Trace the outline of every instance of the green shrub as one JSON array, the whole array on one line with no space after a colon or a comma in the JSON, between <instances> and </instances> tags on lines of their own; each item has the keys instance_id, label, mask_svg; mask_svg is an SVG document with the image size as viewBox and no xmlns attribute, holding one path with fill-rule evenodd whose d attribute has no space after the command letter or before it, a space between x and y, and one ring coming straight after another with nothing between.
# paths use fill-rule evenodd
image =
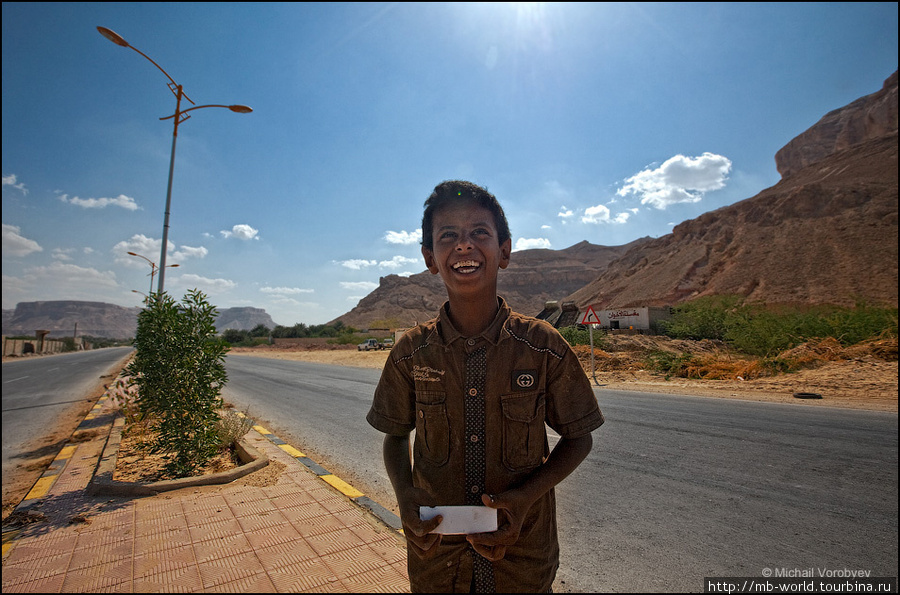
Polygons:
<instances>
[{"instance_id":1,"label":"green shrub","mask_svg":"<svg viewBox=\"0 0 900 595\"><path fill-rule=\"evenodd\" d=\"M572 346L579 345L586 345L590 346L591 342L590 333L592 332L584 325L574 325L558 329L563 338ZM594 348L603 349L604 343L605 333L599 330L595 330L593 338L593 344Z\"/></svg>"},{"instance_id":2,"label":"green shrub","mask_svg":"<svg viewBox=\"0 0 900 595\"><path fill-rule=\"evenodd\" d=\"M646 358L647 367L652 371L664 374L666 381L673 377L688 377L688 368L694 363L695 359L692 355L687 353L677 354L665 351L657 350L649 353Z\"/></svg>"},{"instance_id":3,"label":"green shrub","mask_svg":"<svg viewBox=\"0 0 900 595\"><path fill-rule=\"evenodd\" d=\"M191 290L183 299L180 305L165 293L153 293L139 315L134 360L124 369L138 389L137 403L142 415L152 421L152 428L158 432L156 440L151 447L152 452L172 453L166 470L178 477L191 475L218 452L217 423L222 402L219 396L227 378L224 361L228 346L217 338L214 324L217 311L199 290Z\"/></svg>"},{"instance_id":4,"label":"green shrub","mask_svg":"<svg viewBox=\"0 0 900 595\"><path fill-rule=\"evenodd\" d=\"M722 340L740 352L767 358L775 357L778 353L814 339L834 338L845 346L881 336L896 337L898 324L897 309L858 305L854 308L831 306L784 306L768 307L762 304L747 304L738 296L716 296L696 300L674 307L671 320L660 321L659 326L663 333L673 338L700 340L705 339ZM784 366L773 361L775 368Z\"/></svg>"}]
</instances>

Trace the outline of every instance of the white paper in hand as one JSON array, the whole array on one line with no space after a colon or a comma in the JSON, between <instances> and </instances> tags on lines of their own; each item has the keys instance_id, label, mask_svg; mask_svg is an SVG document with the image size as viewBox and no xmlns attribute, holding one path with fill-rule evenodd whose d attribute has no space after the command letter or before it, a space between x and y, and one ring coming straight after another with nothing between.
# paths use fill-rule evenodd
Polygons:
<instances>
[{"instance_id":1,"label":"white paper in hand","mask_svg":"<svg viewBox=\"0 0 900 595\"><path fill-rule=\"evenodd\" d=\"M458 534L470 534L490 532L496 531L498 527L497 510L483 506L445 506L429 507L421 506L420 511L420 520L429 520L439 515L443 517L442 521L432 533L449 535Z\"/></svg>"}]
</instances>

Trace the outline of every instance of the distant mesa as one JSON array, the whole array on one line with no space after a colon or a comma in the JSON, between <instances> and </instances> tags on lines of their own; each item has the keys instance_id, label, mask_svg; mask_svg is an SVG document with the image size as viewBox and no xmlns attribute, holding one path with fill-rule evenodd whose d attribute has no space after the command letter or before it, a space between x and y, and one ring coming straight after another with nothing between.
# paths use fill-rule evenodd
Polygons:
<instances>
[{"instance_id":1,"label":"distant mesa","mask_svg":"<svg viewBox=\"0 0 900 595\"><path fill-rule=\"evenodd\" d=\"M50 330L50 337L72 336L77 331L78 336L89 336L116 339L130 339L135 335L140 307L127 308L102 302L72 301L19 302L14 310L3 310L2 327L4 336L26 335L31 336L39 329ZM221 308L215 324L219 332L229 329L251 330L261 323L271 329L275 327L273 320L263 309L249 307Z\"/></svg>"}]
</instances>

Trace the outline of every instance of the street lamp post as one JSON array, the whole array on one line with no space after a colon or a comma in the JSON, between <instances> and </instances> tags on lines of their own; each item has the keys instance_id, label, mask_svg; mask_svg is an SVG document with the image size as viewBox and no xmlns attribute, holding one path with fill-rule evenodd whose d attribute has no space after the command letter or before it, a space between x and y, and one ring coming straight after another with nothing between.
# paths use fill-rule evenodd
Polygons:
<instances>
[{"instance_id":1,"label":"street lamp post","mask_svg":"<svg viewBox=\"0 0 900 595\"><path fill-rule=\"evenodd\" d=\"M170 81L168 85L170 89L176 97L176 109L174 114L159 119L161 120L174 119L173 138L168 179L162 242L159 270L159 277L158 292L162 293L164 289L164 273L166 266L166 262L171 196L178 125L192 116L186 114L197 109L214 107L225 108L237 113L250 113L253 109L244 105L225 105L213 104L190 107L184 110L180 108L182 97L194 105L193 101L183 92L183 88L161 67L144 53L132 46L118 34L107 28L98 25L97 29L99 33L117 45L132 49L156 66ZM151 279L151 294L152 292L152 277Z\"/></svg>"},{"instance_id":2,"label":"street lamp post","mask_svg":"<svg viewBox=\"0 0 900 595\"><path fill-rule=\"evenodd\" d=\"M126 253L133 256L139 257L143 259L149 263L151 267L151 273L148 275L151 277L150 282L150 294L154 293L153 292L153 280L157 270L163 270L149 259L142 255L130 251ZM167 265L163 268L173 268L181 266L177 264Z\"/></svg>"}]
</instances>

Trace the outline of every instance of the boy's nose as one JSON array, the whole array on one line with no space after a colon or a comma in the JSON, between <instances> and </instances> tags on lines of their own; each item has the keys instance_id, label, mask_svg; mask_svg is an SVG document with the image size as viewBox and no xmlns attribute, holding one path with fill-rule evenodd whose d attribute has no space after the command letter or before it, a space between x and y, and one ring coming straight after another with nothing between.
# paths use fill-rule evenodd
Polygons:
<instances>
[{"instance_id":1,"label":"boy's nose","mask_svg":"<svg viewBox=\"0 0 900 595\"><path fill-rule=\"evenodd\" d=\"M467 251L473 248L472 242L470 240L467 236L462 236L458 241L456 247L456 251Z\"/></svg>"}]
</instances>

